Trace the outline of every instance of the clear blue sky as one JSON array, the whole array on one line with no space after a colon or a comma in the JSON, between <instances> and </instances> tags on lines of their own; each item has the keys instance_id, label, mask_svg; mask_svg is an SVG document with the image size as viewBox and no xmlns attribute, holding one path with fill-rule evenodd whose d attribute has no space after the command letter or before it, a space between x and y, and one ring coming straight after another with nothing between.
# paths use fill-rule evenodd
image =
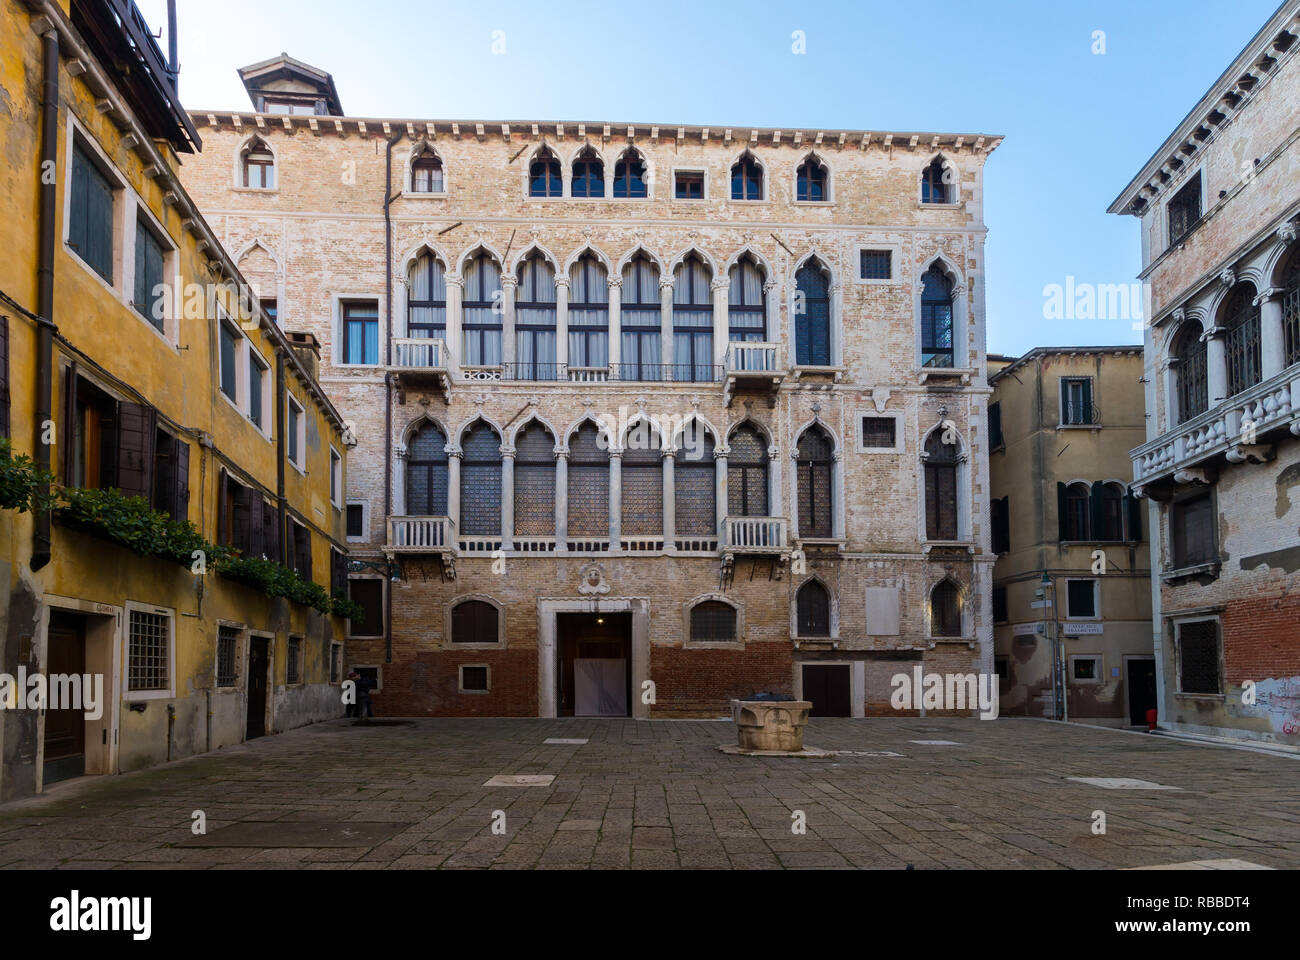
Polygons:
<instances>
[{"instance_id":1,"label":"clear blue sky","mask_svg":"<svg viewBox=\"0 0 1300 960\"><path fill-rule=\"evenodd\" d=\"M593 120L746 127L907 130L1001 134L1007 138L986 167L988 350L1016 355L1036 345L1140 343L1130 321L1050 322L1043 319L1043 287L1068 277L1094 284L1131 282L1140 267L1136 220L1105 214L1108 205L1277 7L1277 0L987 0L866 0L832 3L659 0L653 3L501 2L444 3L403 0L178 0L182 97L188 108L249 108L236 68L285 52L332 73L349 115L468 119ZM137 0L156 33L166 29L165 0ZM792 32L806 34L806 54L792 54ZM505 54L492 54L493 31L505 31ZM1093 55L1093 31L1106 34L1106 54Z\"/></svg>"}]
</instances>

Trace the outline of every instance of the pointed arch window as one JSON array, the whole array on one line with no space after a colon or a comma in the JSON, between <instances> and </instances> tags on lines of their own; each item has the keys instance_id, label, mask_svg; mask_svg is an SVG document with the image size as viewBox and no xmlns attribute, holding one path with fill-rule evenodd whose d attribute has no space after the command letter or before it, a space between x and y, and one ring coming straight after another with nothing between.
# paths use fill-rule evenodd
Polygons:
<instances>
[{"instance_id":1,"label":"pointed arch window","mask_svg":"<svg viewBox=\"0 0 1300 960\"><path fill-rule=\"evenodd\" d=\"M557 302L554 272L550 262L536 249L520 263L515 308L515 325L516 351L515 378L522 380L553 380L558 378L557 353Z\"/></svg>"},{"instance_id":2,"label":"pointed arch window","mask_svg":"<svg viewBox=\"0 0 1300 960\"><path fill-rule=\"evenodd\" d=\"M587 368L604 368L608 367L609 333L609 294L608 273L603 263L592 252L586 252L573 266L570 273L571 290L568 317L568 362L570 367Z\"/></svg>"},{"instance_id":3,"label":"pointed arch window","mask_svg":"<svg viewBox=\"0 0 1300 960\"><path fill-rule=\"evenodd\" d=\"M568 481L568 533L570 537L596 538L609 536L609 489L610 469L608 443L601 440L601 430L594 424L586 421L572 437L569 444Z\"/></svg>"},{"instance_id":4,"label":"pointed arch window","mask_svg":"<svg viewBox=\"0 0 1300 960\"><path fill-rule=\"evenodd\" d=\"M574 161L571 185L571 196L577 198L603 198L605 194L605 186L603 162L592 148L585 148Z\"/></svg>"},{"instance_id":5,"label":"pointed arch window","mask_svg":"<svg viewBox=\"0 0 1300 960\"><path fill-rule=\"evenodd\" d=\"M925 483L926 535L928 540L953 541L959 539L958 514L958 449L956 443L943 443L944 429L935 429L925 443L926 460L924 465Z\"/></svg>"},{"instance_id":6,"label":"pointed arch window","mask_svg":"<svg viewBox=\"0 0 1300 960\"><path fill-rule=\"evenodd\" d=\"M769 456L767 443L763 435L750 424L743 424L732 433L729 445L727 494L729 516L761 517L769 516Z\"/></svg>"},{"instance_id":7,"label":"pointed arch window","mask_svg":"<svg viewBox=\"0 0 1300 960\"><path fill-rule=\"evenodd\" d=\"M921 328L922 338L922 367L954 367L953 310L953 282L936 261L922 276Z\"/></svg>"},{"instance_id":8,"label":"pointed arch window","mask_svg":"<svg viewBox=\"0 0 1300 960\"><path fill-rule=\"evenodd\" d=\"M548 147L543 147L534 157L530 165L529 176L529 195L533 197L561 197L563 193L562 175L560 161Z\"/></svg>"},{"instance_id":9,"label":"pointed arch window","mask_svg":"<svg viewBox=\"0 0 1300 960\"><path fill-rule=\"evenodd\" d=\"M800 537L825 539L833 536L834 503L833 498L834 444L831 437L820 425L814 424L807 429L799 439L797 450L796 476L799 530Z\"/></svg>"},{"instance_id":10,"label":"pointed arch window","mask_svg":"<svg viewBox=\"0 0 1300 960\"><path fill-rule=\"evenodd\" d=\"M747 152L738 159L731 169L731 199L736 200L746 200L751 201L763 199L763 171L756 159Z\"/></svg>"},{"instance_id":11,"label":"pointed arch window","mask_svg":"<svg viewBox=\"0 0 1300 960\"><path fill-rule=\"evenodd\" d=\"M1238 395L1261 381L1261 308L1255 302L1256 290L1252 283L1242 282L1234 288L1224 309L1225 345L1227 368L1227 392L1229 397Z\"/></svg>"},{"instance_id":12,"label":"pointed arch window","mask_svg":"<svg viewBox=\"0 0 1300 960\"><path fill-rule=\"evenodd\" d=\"M945 204L954 202L947 181L951 178L946 172L949 168L949 163L941 157L936 157L925 169L922 176L922 202L928 204Z\"/></svg>"},{"instance_id":13,"label":"pointed arch window","mask_svg":"<svg viewBox=\"0 0 1300 960\"><path fill-rule=\"evenodd\" d=\"M814 578L806 582L798 591L796 601L796 613L797 637L829 637L831 633L830 617L831 607L830 595L825 586Z\"/></svg>"},{"instance_id":14,"label":"pointed arch window","mask_svg":"<svg viewBox=\"0 0 1300 960\"><path fill-rule=\"evenodd\" d=\"M516 438L516 461L514 475L514 534L524 537L553 537L555 533L556 466L554 438L544 425L533 421Z\"/></svg>"},{"instance_id":15,"label":"pointed arch window","mask_svg":"<svg viewBox=\"0 0 1300 960\"><path fill-rule=\"evenodd\" d=\"M663 528L663 468L659 433L644 419L629 429L621 466L622 500L622 531L625 536L661 536Z\"/></svg>"},{"instance_id":16,"label":"pointed arch window","mask_svg":"<svg viewBox=\"0 0 1300 960\"><path fill-rule=\"evenodd\" d=\"M646 198L648 194L645 163L640 153L631 147L616 163L613 193L614 198Z\"/></svg>"},{"instance_id":17,"label":"pointed arch window","mask_svg":"<svg viewBox=\"0 0 1300 960\"><path fill-rule=\"evenodd\" d=\"M661 339L661 308L658 267L647 257L640 253L624 267L620 318L621 352L620 378L625 380L650 381L661 379L662 366Z\"/></svg>"},{"instance_id":18,"label":"pointed arch window","mask_svg":"<svg viewBox=\"0 0 1300 960\"><path fill-rule=\"evenodd\" d=\"M697 420L691 420L683 427L674 466L675 529L678 535L695 536L713 536L717 534L715 445L714 438L707 428Z\"/></svg>"},{"instance_id":19,"label":"pointed arch window","mask_svg":"<svg viewBox=\"0 0 1300 960\"><path fill-rule=\"evenodd\" d=\"M1300 362L1300 248L1291 254L1289 262L1282 276L1282 309L1284 340L1284 368Z\"/></svg>"},{"instance_id":20,"label":"pointed arch window","mask_svg":"<svg viewBox=\"0 0 1300 960\"><path fill-rule=\"evenodd\" d=\"M796 199L801 202L823 202L828 199L827 190L827 171L825 165L815 157L810 155L797 169L797 180Z\"/></svg>"},{"instance_id":21,"label":"pointed arch window","mask_svg":"<svg viewBox=\"0 0 1300 960\"><path fill-rule=\"evenodd\" d=\"M674 275L673 302L674 365L673 380L692 382L708 382L714 380L713 334L712 275L708 267L699 256L691 252L677 268Z\"/></svg>"},{"instance_id":22,"label":"pointed arch window","mask_svg":"<svg viewBox=\"0 0 1300 960\"><path fill-rule=\"evenodd\" d=\"M956 586L950 580L941 580L933 589L930 597L931 637L960 637L962 632L960 595Z\"/></svg>"},{"instance_id":23,"label":"pointed arch window","mask_svg":"<svg viewBox=\"0 0 1300 960\"><path fill-rule=\"evenodd\" d=\"M500 268L487 252L481 252L467 263L464 270L463 333L463 361L469 366L499 366L502 361L502 325Z\"/></svg>"},{"instance_id":24,"label":"pointed arch window","mask_svg":"<svg viewBox=\"0 0 1300 960\"><path fill-rule=\"evenodd\" d=\"M445 272L443 266L433 254L426 252L418 257L408 271L407 334L411 338L424 339L428 338L446 339L446 289Z\"/></svg>"},{"instance_id":25,"label":"pointed arch window","mask_svg":"<svg viewBox=\"0 0 1300 960\"><path fill-rule=\"evenodd\" d=\"M243 151L242 160L243 187L259 189L274 189L276 185L275 158L267 145L259 139L253 139Z\"/></svg>"},{"instance_id":26,"label":"pointed arch window","mask_svg":"<svg viewBox=\"0 0 1300 960\"><path fill-rule=\"evenodd\" d=\"M459 533L468 536L501 536L502 473L501 440L495 430L484 421L478 421L465 433L462 445L462 464L460 474L460 508Z\"/></svg>"},{"instance_id":27,"label":"pointed arch window","mask_svg":"<svg viewBox=\"0 0 1300 960\"><path fill-rule=\"evenodd\" d=\"M813 257L796 273L796 314L795 323L796 361L798 365L828 366L832 363L829 279L827 270Z\"/></svg>"},{"instance_id":28,"label":"pointed arch window","mask_svg":"<svg viewBox=\"0 0 1300 960\"><path fill-rule=\"evenodd\" d=\"M448 512L448 455L446 449L446 436L438 426L426 421L408 442L405 466L405 508L407 516L446 516Z\"/></svg>"},{"instance_id":29,"label":"pointed arch window","mask_svg":"<svg viewBox=\"0 0 1300 960\"><path fill-rule=\"evenodd\" d=\"M1183 324L1175 349L1178 407L1178 422L1184 422L1208 410L1208 374L1207 345L1201 337L1200 325L1192 320Z\"/></svg>"},{"instance_id":30,"label":"pointed arch window","mask_svg":"<svg viewBox=\"0 0 1300 960\"><path fill-rule=\"evenodd\" d=\"M425 149L417 156L412 165L411 179L412 191L416 193L443 193L445 189L443 166L441 159L431 150Z\"/></svg>"},{"instance_id":31,"label":"pointed arch window","mask_svg":"<svg viewBox=\"0 0 1300 960\"><path fill-rule=\"evenodd\" d=\"M731 269L728 304L729 340L735 342L761 342L767 340L766 321L766 292L764 286L766 278L763 269L752 255L745 253Z\"/></svg>"}]
</instances>

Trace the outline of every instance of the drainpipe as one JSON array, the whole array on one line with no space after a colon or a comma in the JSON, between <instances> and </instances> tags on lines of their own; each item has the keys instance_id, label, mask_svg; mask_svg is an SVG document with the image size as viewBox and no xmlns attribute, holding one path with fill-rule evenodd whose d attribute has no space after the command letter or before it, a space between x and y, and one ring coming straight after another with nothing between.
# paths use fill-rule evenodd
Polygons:
<instances>
[{"instance_id":1,"label":"drainpipe","mask_svg":"<svg viewBox=\"0 0 1300 960\"><path fill-rule=\"evenodd\" d=\"M285 464L286 392L287 389L285 357L277 352L276 381L277 385L276 396L277 426L275 432L276 438L277 472L277 513L279 533L277 537L277 555L275 559L282 566L286 566L286 487Z\"/></svg>"},{"instance_id":2,"label":"drainpipe","mask_svg":"<svg viewBox=\"0 0 1300 960\"><path fill-rule=\"evenodd\" d=\"M167 722L168 726L167 735L167 761L170 762L173 757L174 727L176 716L174 704L168 704L167 709Z\"/></svg>"},{"instance_id":3,"label":"drainpipe","mask_svg":"<svg viewBox=\"0 0 1300 960\"><path fill-rule=\"evenodd\" d=\"M170 83L174 92L178 92L178 76L179 72L178 57L177 22L176 0L168 0L167 4L169 61L168 68Z\"/></svg>"},{"instance_id":4,"label":"drainpipe","mask_svg":"<svg viewBox=\"0 0 1300 960\"><path fill-rule=\"evenodd\" d=\"M392 421L392 340L393 318L392 297L393 287L391 266L392 256L392 234L391 213L392 189L392 150L401 137L395 137L386 142L386 170L383 206L385 225L385 279L386 299L385 384L384 511L385 526L392 509L392 445L391 441ZM385 662L392 663L392 624L391 597L384 610ZM386 577L388 582L386 592L391 591L391 574Z\"/></svg>"},{"instance_id":5,"label":"drainpipe","mask_svg":"<svg viewBox=\"0 0 1300 960\"><path fill-rule=\"evenodd\" d=\"M59 48L57 33L52 29L42 35L43 58L41 144L39 216L38 291L37 312L39 316L36 365L36 396L33 447L37 469L48 470L50 466L50 447L43 436L45 425L51 418L53 378L53 342L55 223L56 184L54 177L44 174L57 168L57 145L59 78ZM51 518L48 510L36 513L31 568L35 572L47 565L51 558ZM43 498L49 494L49 485L42 485L39 492ZM65 430L70 430L71 424L64 424Z\"/></svg>"}]
</instances>

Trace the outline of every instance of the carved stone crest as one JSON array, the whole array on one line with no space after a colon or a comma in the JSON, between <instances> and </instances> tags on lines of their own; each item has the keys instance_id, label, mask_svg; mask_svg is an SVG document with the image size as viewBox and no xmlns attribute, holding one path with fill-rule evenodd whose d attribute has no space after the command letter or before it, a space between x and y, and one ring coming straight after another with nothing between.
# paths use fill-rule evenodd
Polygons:
<instances>
[{"instance_id":1,"label":"carved stone crest","mask_svg":"<svg viewBox=\"0 0 1300 960\"><path fill-rule=\"evenodd\" d=\"M606 582L604 569L599 563L591 562L584 565L580 570L579 586L578 587L579 593L586 595L601 595L609 593L610 587Z\"/></svg>"}]
</instances>

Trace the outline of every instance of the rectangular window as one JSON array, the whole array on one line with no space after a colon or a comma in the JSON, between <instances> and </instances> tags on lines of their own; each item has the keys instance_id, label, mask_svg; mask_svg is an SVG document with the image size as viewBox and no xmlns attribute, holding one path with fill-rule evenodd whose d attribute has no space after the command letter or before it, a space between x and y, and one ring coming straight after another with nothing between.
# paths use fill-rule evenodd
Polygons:
<instances>
[{"instance_id":1,"label":"rectangular window","mask_svg":"<svg viewBox=\"0 0 1300 960\"><path fill-rule=\"evenodd\" d=\"M346 535L348 539L364 539L366 535L365 522L365 509L363 504L348 504L346 510Z\"/></svg>"},{"instance_id":2,"label":"rectangular window","mask_svg":"<svg viewBox=\"0 0 1300 960\"><path fill-rule=\"evenodd\" d=\"M996 450L1005 446L1002 425L1000 403L996 402L990 404L988 408L988 426L990 450Z\"/></svg>"},{"instance_id":3,"label":"rectangular window","mask_svg":"<svg viewBox=\"0 0 1300 960\"><path fill-rule=\"evenodd\" d=\"M357 301L342 303L343 343L343 364L375 365L379 363L379 333L378 304L373 301Z\"/></svg>"},{"instance_id":4,"label":"rectangular window","mask_svg":"<svg viewBox=\"0 0 1300 960\"><path fill-rule=\"evenodd\" d=\"M227 688L235 686L237 677L236 666L236 657L238 637L238 632L234 627L221 626L218 635L216 684L218 688Z\"/></svg>"},{"instance_id":5,"label":"rectangular window","mask_svg":"<svg viewBox=\"0 0 1300 960\"><path fill-rule=\"evenodd\" d=\"M1171 506L1170 520L1172 530L1174 569L1182 569L1215 562L1218 558L1213 512L1213 502L1211 494L1207 493L1177 502Z\"/></svg>"},{"instance_id":6,"label":"rectangular window","mask_svg":"<svg viewBox=\"0 0 1300 960\"><path fill-rule=\"evenodd\" d=\"M286 655L286 684L292 685L300 682L300 672L301 638L291 637L288 641Z\"/></svg>"},{"instance_id":7,"label":"rectangular window","mask_svg":"<svg viewBox=\"0 0 1300 960\"><path fill-rule=\"evenodd\" d=\"M1177 650L1179 661L1179 692L1193 694L1222 694L1221 682L1218 626L1215 620L1203 620L1177 624Z\"/></svg>"},{"instance_id":8,"label":"rectangular window","mask_svg":"<svg viewBox=\"0 0 1300 960\"><path fill-rule=\"evenodd\" d=\"M860 255L860 279L867 280L887 280L892 279L892 250L861 250Z\"/></svg>"},{"instance_id":9,"label":"rectangular window","mask_svg":"<svg viewBox=\"0 0 1300 960\"><path fill-rule=\"evenodd\" d=\"M701 171L677 171L674 176L675 184L675 198L686 200L704 200L705 174Z\"/></svg>"},{"instance_id":10,"label":"rectangular window","mask_svg":"<svg viewBox=\"0 0 1300 960\"><path fill-rule=\"evenodd\" d=\"M462 692L485 692L489 690L489 670L487 666L474 665L460 667L461 681L460 688Z\"/></svg>"},{"instance_id":11,"label":"rectangular window","mask_svg":"<svg viewBox=\"0 0 1300 960\"><path fill-rule=\"evenodd\" d=\"M997 554L1009 553L1011 548L1010 542L1009 519L1009 497L991 499L990 506L990 512L992 548L993 552Z\"/></svg>"},{"instance_id":12,"label":"rectangular window","mask_svg":"<svg viewBox=\"0 0 1300 960\"><path fill-rule=\"evenodd\" d=\"M287 402L286 442L286 450L289 461L298 467L302 468L304 417L303 407L290 395Z\"/></svg>"},{"instance_id":13,"label":"rectangular window","mask_svg":"<svg viewBox=\"0 0 1300 960\"><path fill-rule=\"evenodd\" d=\"M269 387L269 366L262 359L258 352L250 347L248 351L249 361L248 367L249 373L249 417L258 428L265 430L264 416L265 398L264 393Z\"/></svg>"},{"instance_id":14,"label":"rectangular window","mask_svg":"<svg viewBox=\"0 0 1300 960\"><path fill-rule=\"evenodd\" d=\"M1098 581L1088 579L1073 579L1067 581L1067 606L1066 615L1067 619L1093 619L1099 617L1097 598Z\"/></svg>"},{"instance_id":15,"label":"rectangular window","mask_svg":"<svg viewBox=\"0 0 1300 960\"><path fill-rule=\"evenodd\" d=\"M262 310L272 322L278 325L279 321L278 314L278 302L276 298L263 298L259 301Z\"/></svg>"},{"instance_id":16,"label":"rectangular window","mask_svg":"<svg viewBox=\"0 0 1300 960\"><path fill-rule=\"evenodd\" d=\"M164 250L151 229L142 218L137 221L135 244L135 271L133 305L140 314L161 332L164 332L162 285L164 281Z\"/></svg>"},{"instance_id":17,"label":"rectangular window","mask_svg":"<svg viewBox=\"0 0 1300 960\"><path fill-rule=\"evenodd\" d=\"M897 442L897 420L893 417L883 417L863 416L861 420L861 444L864 449L895 449Z\"/></svg>"},{"instance_id":18,"label":"rectangular window","mask_svg":"<svg viewBox=\"0 0 1300 960\"><path fill-rule=\"evenodd\" d=\"M69 204L69 225L68 244L82 260L109 283L113 284L113 216L114 188L80 144L74 146Z\"/></svg>"},{"instance_id":19,"label":"rectangular window","mask_svg":"<svg viewBox=\"0 0 1300 960\"><path fill-rule=\"evenodd\" d=\"M1009 621L1008 610L1007 588L1004 586L994 586L992 596L993 619L995 623L1005 623Z\"/></svg>"},{"instance_id":20,"label":"rectangular window","mask_svg":"<svg viewBox=\"0 0 1300 960\"><path fill-rule=\"evenodd\" d=\"M170 614L156 611L150 612L132 609L129 613L128 666L128 692L165 692L171 689L171 635L172 619Z\"/></svg>"},{"instance_id":21,"label":"rectangular window","mask_svg":"<svg viewBox=\"0 0 1300 960\"><path fill-rule=\"evenodd\" d=\"M1181 188L1169 202L1167 207L1168 219L1168 237L1170 247L1178 242L1198 223L1201 216L1201 175L1199 171L1185 186Z\"/></svg>"},{"instance_id":22,"label":"rectangular window","mask_svg":"<svg viewBox=\"0 0 1300 960\"><path fill-rule=\"evenodd\" d=\"M1101 658L1097 656L1074 656L1070 658L1071 666L1071 676L1073 680L1085 682L1093 682L1101 680Z\"/></svg>"},{"instance_id":23,"label":"rectangular window","mask_svg":"<svg viewBox=\"0 0 1300 960\"><path fill-rule=\"evenodd\" d=\"M378 637L384 634L384 616L383 599L384 581L374 578L350 580L350 599L364 609L366 617L360 622L350 621L350 635L354 637Z\"/></svg>"},{"instance_id":24,"label":"rectangular window","mask_svg":"<svg viewBox=\"0 0 1300 960\"><path fill-rule=\"evenodd\" d=\"M239 335L223 323L219 323L219 332L220 390L234 403L238 404L238 378L236 364L236 359L239 347Z\"/></svg>"},{"instance_id":25,"label":"rectangular window","mask_svg":"<svg viewBox=\"0 0 1300 960\"><path fill-rule=\"evenodd\" d=\"M331 503L337 507L341 505L342 487L342 462L340 454L331 446L330 451L330 495Z\"/></svg>"},{"instance_id":26,"label":"rectangular window","mask_svg":"<svg viewBox=\"0 0 1300 960\"><path fill-rule=\"evenodd\" d=\"M1065 425L1090 425L1097 422L1093 401L1092 378L1061 378L1061 423Z\"/></svg>"}]
</instances>

